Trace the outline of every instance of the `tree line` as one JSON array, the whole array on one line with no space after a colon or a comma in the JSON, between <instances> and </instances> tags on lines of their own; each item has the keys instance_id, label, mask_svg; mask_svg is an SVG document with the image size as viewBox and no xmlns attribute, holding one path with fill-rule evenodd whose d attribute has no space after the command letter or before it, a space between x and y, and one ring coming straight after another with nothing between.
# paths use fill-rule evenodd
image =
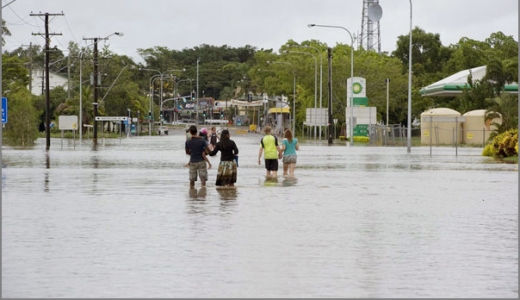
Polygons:
<instances>
[{"instance_id":1,"label":"tree line","mask_svg":"<svg viewBox=\"0 0 520 300\"><path fill-rule=\"evenodd\" d=\"M149 106L150 76L160 73L172 75L164 79L163 92L172 95L174 90L177 94L188 95L196 89L196 66L199 59L199 96L212 97L219 100L246 98L247 93L278 95L287 95L292 102L293 76L296 76L296 124L302 124L305 118L305 108L314 107L315 83L315 62L323 61L323 75L322 106L328 107L327 44L312 39L300 43L289 40L276 51L272 49L259 49L249 45L238 47L204 45L177 50L161 46L137 50L143 62L137 62L128 56L115 53L106 46L102 47L99 54L99 70L101 77L100 95L104 100L100 102L100 115L126 115L128 109L144 118L148 113ZM504 115L503 131L515 127L518 121L515 96L504 95L500 90L504 83L518 81L518 46L513 37L499 32L493 33L482 42L464 37L455 44L446 46L441 43L439 34L426 32L417 26L413 31L413 63L412 112L413 118L418 118L421 112L434 107L449 107L462 113L475 109L491 109ZM40 45L27 46L3 53L3 95L9 98L9 122L6 126L5 137L7 143L26 146L33 144L38 135L38 130L43 131L45 96L33 96L28 87L42 82L30 82L29 70L43 67L44 53ZM369 106L377 106L378 120L386 121L386 78L390 78L389 124L406 124L407 117L408 67L408 35L401 35L396 42L396 50L391 53L379 53L354 48L354 76L366 77ZM89 78L92 71L92 49L70 42L67 49L52 48L50 53L51 71L69 79L68 91L61 87L54 87L51 91L51 119L57 119L58 115L79 115L79 82L80 56L82 60L83 86L83 124L92 124L93 106L93 93ZM346 81L350 74L350 46L339 43L332 47L332 93L333 117L339 120L340 125L345 124L346 90ZM488 65L488 73L483 81L469 81L471 87L458 96L437 98L421 96L419 92L421 88L461 70L482 65ZM159 109L156 96L153 113L158 117ZM152 87L154 94L159 93L159 80Z\"/></svg>"}]
</instances>

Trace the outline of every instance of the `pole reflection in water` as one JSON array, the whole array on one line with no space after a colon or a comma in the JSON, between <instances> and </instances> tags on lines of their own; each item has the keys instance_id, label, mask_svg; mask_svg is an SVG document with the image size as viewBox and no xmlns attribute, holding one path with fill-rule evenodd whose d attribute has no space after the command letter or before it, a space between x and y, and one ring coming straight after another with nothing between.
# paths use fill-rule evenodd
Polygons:
<instances>
[{"instance_id":1,"label":"pole reflection in water","mask_svg":"<svg viewBox=\"0 0 520 300\"><path fill-rule=\"evenodd\" d=\"M50 160L50 153L47 151L45 155L46 167L46 169L44 173L44 192L49 192L49 178Z\"/></svg>"}]
</instances>

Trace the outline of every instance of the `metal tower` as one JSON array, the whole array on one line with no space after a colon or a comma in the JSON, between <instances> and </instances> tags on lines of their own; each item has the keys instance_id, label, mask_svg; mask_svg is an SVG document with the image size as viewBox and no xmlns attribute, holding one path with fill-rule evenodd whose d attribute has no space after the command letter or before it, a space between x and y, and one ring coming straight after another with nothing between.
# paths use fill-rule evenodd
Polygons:
<instances>
[{"instance_id":1,"label":"metal tower","mask_svg":"<svg viewBox=\"0 0 520 300\"><path fill-rule=\"evenodd\" d=\"M374 22L369 19L368 10L369 6L373 4L378 4L380 0L363 0L362 18L361 27L361 32L359 42L359 48L363 48L366 50L377 50L378 53L381 53L381 46L380 25L380 21Z\"/></svg>"}]
</instances>

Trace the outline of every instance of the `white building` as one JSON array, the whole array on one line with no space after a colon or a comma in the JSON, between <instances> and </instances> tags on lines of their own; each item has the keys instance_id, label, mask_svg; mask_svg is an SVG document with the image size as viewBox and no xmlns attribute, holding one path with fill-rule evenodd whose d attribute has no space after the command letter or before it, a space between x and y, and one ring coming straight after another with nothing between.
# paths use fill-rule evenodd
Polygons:
<instances>
[{"instance_id":1,"label":"white building","mask_svg":"<svg viewBox=\"0 0 520 300\"><path fill-rule=\"evenodd\" d=\"M45 88L44 76L45 77L44 69L33 69L31 76L31 93L38 96L43 94L42 92ZM68 89L68 82L67 78L52 72L49 72L49 88L52 89L56 87L61 86L66 90Z\"/></svg>"}]
</instances>

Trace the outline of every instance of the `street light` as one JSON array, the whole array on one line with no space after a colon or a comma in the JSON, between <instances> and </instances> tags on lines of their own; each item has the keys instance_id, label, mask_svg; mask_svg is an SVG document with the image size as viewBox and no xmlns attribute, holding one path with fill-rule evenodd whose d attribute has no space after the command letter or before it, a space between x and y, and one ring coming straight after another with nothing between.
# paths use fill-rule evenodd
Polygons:
<instances>
[{"instance_id":1,"label":"street light","mask_svg":"<svg viewBox=\"0 0 520 300\"><path fill-rule=\"evenodd\" d=\"M151 124L153 117L152 119L153 113L152 107L153 97L153 93L152 82L153 78L158 76L160 75L154 75L150 77L149 90L150 97L149 106L149 115L148 113L149 121L148 119L149 127L149 136L151 136L151 132L152 128ZM162 76L161 72L157 70L151 69L140 68L140 70L142 70L158 72L160 74L161 78Z\"/></svg>"},{"instance_id":2,"label":"street light","mask_svg":"<svg viewBox=\"0 0 520 300\"><path fill-rule=\"evenodd\" d=\"M292 131L294 136L295 134L295 111L296 93L296 87L295 89L296 84L296 80L295 71L293 65L290 63L282 61L267 61L268 64L283 64L288 65L292 68L293 78L293 104Z\"/></svg>"},{"instance_id":3,"label":"street light","mask_svg":"<svg viewBox=\"0 0 520 300\"><path fill-rule=\"evenodd\" d=\"M177 81L175 77L171 79L173 80L174 86L173 96L175 99L177 92L177 85L181 83L181 82L185 82L189 81L190 83L190 92L191 94L192 87L192 83L193 79L191 78L189 78L178 80ZM175 116L176 116L174 113L174 121L178 121L179 113L177 113L177 120L175 120ZM175 103L175 107L177 107L177 102L178 98L177 97L174 103ZM163 103L165 102L164 100Z\"/></svg>"},{"instance_id":4,"label":"street light","mask_svg":"<svg viewBox=\"0 0 520 300\"><path fill-rule=\"evenodd\" d=\"M153 115L152 107L153 97L153 92L152 83L155 78L160 77L161 82L160 83L160 114L162 114L163 94L163 78L165 74L171 71L180 71L184 72L186 68L180 69L172 69L162 72L156 69L146 68L139 68L139 70L156 72L159 75L154 75L150 77L150 93L149 112L149 116ZM149 124L149 136L151 136L152 126L151 121L152 123L152 119L150 117ZM162 117L160 121L162 122Z\"/></svg>"},{"instance_id":5,"label":"street light","mask_svg":"<svg viewBox=\"0 0 520 300\"><path fill-rule=\"evenodd\" d=\"M292 51L288 50L290 51L286 51L286 53L294 53L308 55L314 58L315 62L315 74L314 79L315 83L314 92L314 108L316 112L317 102L317 57L309 53L300 51ZM316 141L316 128L314 125L314 138Z\"/></svg>"},{"instance_id":6,"label":"street light","mask_svg":"<svg viewBox=\"0 0 520 300\"><path fill-rule=\"evenodd\" d=\"M322 80L323 76L322 71L322 60L323 56L322 54L322 50L316 47L308 45L304 45L303 48L309 48L313 49L317 51L317 55L319 55L320 59L320 106L319 104L320 110L322 107ZM320 141L321 139L321 126L319 126L319 131ZM315 106L316 108L316 105Z\"/></svg>"},{"instance_id":7,"label":"street light","mask_svg":"<svg viewBox=\"0 0 520 300\"><path fill-rule=\"evenodd\" d=\"M198 57L196 61L196 125L198 125L199 121L199 69L200 57Z\"/></svg>"},{"instance_id":8,"label":"street light","mask_svg":"<svg viewBox=\"0 0 520 300\"><path fill-rule=\"evenodd\" d=\"M407 120L408 124L407 131L407 153L411 153L411 118L412 100L411 96L412 80L412 2L413 1L409 0L410 8L410 18L409 41L409 60L408 93L408 111Z\"/></svg>"},{"instance_id":9,"label":"street light","mask_svg":"<svg viewBox=\"0 0 520 300\"><path fill-rule=\"evenodd\" d=\"M348 33L351 39L351 78L350 99L350 118L349 123L350 123L349 127L350 135L350 144L352 147L353 143L353 81L354 83L353 72L354 63L353 56L354 48L353 46L354 42L354 38L350 31L346 28L341 26L328 25L308 24L309 29L310 28L314 27L335 28L342 29ZM347 102L347 106L349 106L348 101Z\"/></svg>"},{"instance_id":10,"label":"street light","mask_svg":"<svg viewBox=\"0 0 520 300\"><path fill-rule=\"evenodd\" d=\"M131 125L131 109L129 108L127 108L128 113L127 130L127 137L128 139L130 135Z\"/></svg>"}]
</instances>

